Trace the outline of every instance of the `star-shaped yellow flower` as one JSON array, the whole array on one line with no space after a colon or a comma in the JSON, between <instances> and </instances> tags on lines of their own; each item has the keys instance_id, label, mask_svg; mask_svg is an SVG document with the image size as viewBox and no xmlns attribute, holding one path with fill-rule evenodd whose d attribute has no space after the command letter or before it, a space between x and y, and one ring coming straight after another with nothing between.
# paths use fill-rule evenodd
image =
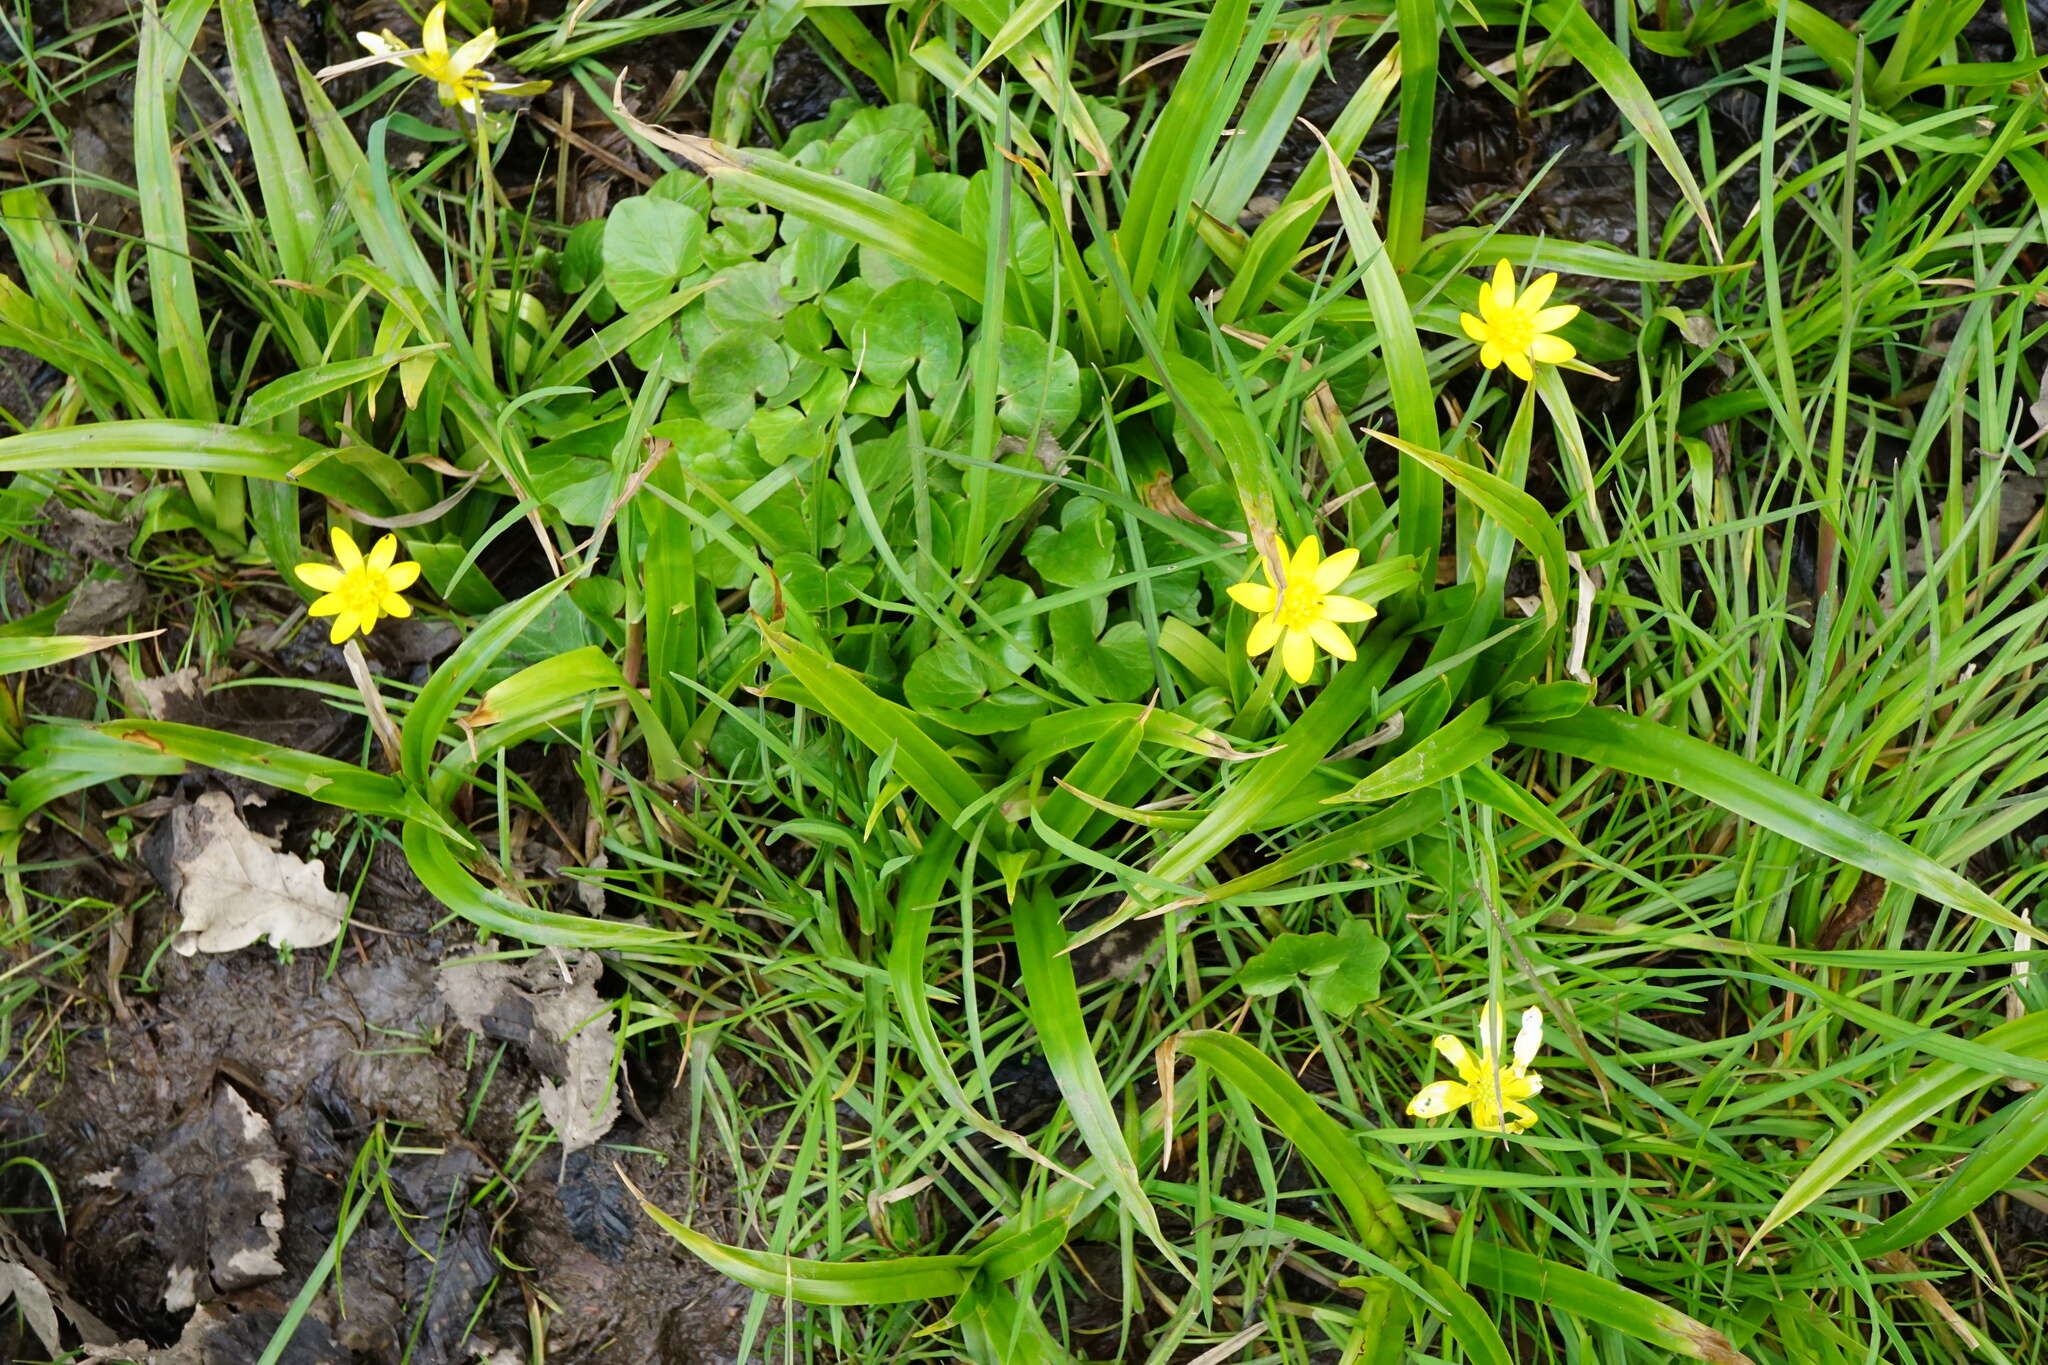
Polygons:
<instances>
[{"instance_id":1,"label":"star-shaped yellow flower","mask_svg":"<svg viewBox=\"0 0 2048 1365\"><path fill-rule=\"evenodd\" d=\"M1356 659L1356 649L1340 625L1370 620L1378 613L1369 603L1335 593L1354 570L1360 555L1356 549L1344 548L1324 559L1317 536L1305 536L1275 582L1272 565L1261 555L1267 583L1241 582L1228 589L1228 594L1238 605L1261 615L1247 637L1246 654L1255 659L1279 644L1281 661L1289 677L1299 684L1309 681L1318 647L1341 661Z\"/></svg>"},{"instance_id":2,"label":"star-shaped yellow flower","mask_svg":"<svg viewBox=\"0 0 2048 1365\"><path fill-rule=\"evenodd\" d=\"M398 545L395 535L384 534L365 557L345 530L337 527L330 533L337 565L302 563L295 568L299 579L323 595L307 607L310 616L335 616L330 633L331 643L340 644L359 631L366 636L381 617L409 617L412 607L400 594L420 577L420 564L396 560Z\"/></svg>"},{"instance_id":3,"label":"star-shaped yellow flower","mask_svg":"<svg viewBox=\"0 0 2048 1365\"><path fill-rule=\"evenodd\" d=\"M1432 1082L1417 1093L1405 1109L1410 1117L1426 1119L1444 1116L1469 1105L1472 1125L1481 1131L1517 1135L1538 1121L1538 1114L1525 1102L1543 1090L1542 1078L1528 1069L1542 1043L1542 1017L1534 1006L1524 1011L1509 1066L1500 1065L1505 1029L1505 1017L1498 1004L1488 1004L1479 1021L1481 1052L1476 1059L1461 1040L1447 1033L1434 1038L1434 1046L1457 1070L1460 1080Z\"/></svg>"},{"instance_id":4,"label":"star-shaped yellow flower","mask_svg":"<svg viewBox=\"0 0 2048 1365\"><path fill-rule=\"evenodd\" d=\"M358 39L375 60L401 66L435 82L442 106L460 106L466 113L477 114L483 93L517 95L538 93L549 88L549 81L504 83L493 80L489 72L479 69L497 47L495 29L486 29L451 52L446 33L446 4L444 0L433 7L423 23L420 47L410 48L388 30L381 33L358 32Z\"/></svg>"},{"instance_id":5,"label":"star-shaped yellow flower","mask_svg":"<svg viewBox=\"0 0 2048 1365\"><path fill-rule=\"evenodd\" d=\"M1489 370L1504 363L1513 374L1527 382L1534 377L1533 364L1563 364L1577 354L1571 343L1553 333L1573 320L1581 310L1575 305L1545 306L1560 277L1554 272L1542 275L1517 295L1513 268L1505 258L1498 263L1491 281L1479 284L1479 317L1461 312L1460 323L1467 335L1481 344L1480 361Z\"/></svg>"}]
</instances>

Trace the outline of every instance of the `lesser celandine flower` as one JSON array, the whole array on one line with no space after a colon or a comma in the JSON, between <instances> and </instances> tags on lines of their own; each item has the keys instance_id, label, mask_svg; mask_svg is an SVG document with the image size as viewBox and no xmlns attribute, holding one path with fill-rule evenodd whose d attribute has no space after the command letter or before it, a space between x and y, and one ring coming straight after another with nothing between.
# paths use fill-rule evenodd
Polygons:
<instances>
[{"instance_id":1,"label":"lesser celandine flower","mask_svg":"<svg viewBox=\"0 0 2048 1365\"><path fill-rule=\"evenodd\" d=\"M1341 661L1356 659L1355 646L1340 626L1372 619L1377 614L1371 604L1335 593L1357 566L1359 551L1347 547L1325 558L1316 535L1305 536L1276 581L1272 565L1261 555L1260 562L1267 580L1264 584L1248 581L1229 587L1228 594L1236 604L1261 615L1247 638L1247 655L1256 659L1279 644L1281 661L1289 677L1299 684L1309 681L1318 647Z\"/></svg>"},{"instance_id":2,"label":"lesser celandine flower","mask_svg":"<svg viewBox=\"0 0 2048 1365\"><path fill-rule=\"evenodd\" d=\"M1542 1091L1542 1078L1528 1068L1542 1045L1542 1017L1534 1006L1524 1011L1509 1065L1501 1065L1506 1019L1498 1004L1488 1004L1479 1020L1480 1053L1476 1058L1461 1040L1447 1033L1434 1038L1434 1047L1457 1069L1459 1080L1434 1082L1417 1093L1405 1109L1409 1116L1424 1119L1440 1117L1469 1106L1472 1126L1486 1132L1518 1134L1538 1121L1538 1114L1525 1102Z\"/></svg>"},{"instance_id":3,"label":"lesser celandine flower","mask_svg":"<svg viewBox=\"0 0 2048 1365\"><path fill-rule=\"evenodd\" d=\"M329 640L338 645L359 631L367 636L377 621L385 617L407 617L412 607L400 594L420 577L420 564L397 560L398 542L394 535L386 534L377 541L365 557L346 531L336 526L330 534L337 564L301 563L295 570L301 581L323 594L307 608L313 617L334 616Z\"/></svg>"},{"instance_id":4,"label":"lesser celandine flower","mask_svg":"<svg viewBox=\"0 0 2048 1365\"><path fill-rule=\"evenodd\" d=\"M433 6L423 23L420 46L412 49L389 31L357 34L359 41L371 54L371 60L401 66L433 81L442 106L458 106L473 115L479 111L481 95L488 93L515 95L538 93L548 88L549 81L506 83L496 81L480 66L495 50L497 39L494 29L486 29L451 51L446 34L446 0Z\"/></svg>"},{"instance_id":5,"label":"lesser celandine flower","mask_svg":"<svg viewBox=\"0 0 2048 1365\"><path fill-rule=\"evenodd\" d=\"M1489 370L1505 364L1511 372L1526 382L1534 378L1534 364L1564 364L1577 354L1568 340L1551 334L1572 321L1581 310L1574 304L1545 307L1560 277L1554 272L1542 275L1518 294L1512 265L1505 259L1498 262L1491 282L1481 282L1478 296L1480 316L1460 313L1460 322L1467 335L1481 344L1480 361Z\"/></svg>"}]
</instances>

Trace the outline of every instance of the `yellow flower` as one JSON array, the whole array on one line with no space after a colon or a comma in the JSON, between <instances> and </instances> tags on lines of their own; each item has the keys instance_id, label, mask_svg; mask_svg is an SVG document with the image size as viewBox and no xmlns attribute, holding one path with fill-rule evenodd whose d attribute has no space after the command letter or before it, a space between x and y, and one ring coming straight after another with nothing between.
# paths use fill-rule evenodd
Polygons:
<instances>
[{"instance_id":1,"label":"yellow flower","mask_svg":"<svg viewBox=\"0 0 2048 1365\"><path fill-rule=\"evenodd\" d=\"M297 576L310 587L324 594L308 607L310 616L335 616L330 633L330 642L340 644L358 631L367 635L381 617L409 617L412 606L399 594L419 578L420 564L396 560L398 545L395 535L384 534L365 557L345 530L337 527L332 530L332 545L338 565L303 563L296 567Z\"/></svg>"},{"instance_id":2,"label":"yellow flower","mask_svg":"<svg viewBox=\"0 0 2048 1365\"><path fill-rule=\"evenodd\" d=\"M1489 370L1505 363L1511 372L1525 381L1533 380L1533 363L1565 364L1576 355L1574 347L1562 337L1550 335L1576 317L1580 310L1576 305L1544 306L1560 278L1553 272L1539 277L1517 296L1513 268L1505 258L1497 264L1492 281L1480 283L1478 298L1481 316L1460 313L1460 322L1467 335L1481 344L1480 361Z\"/></svg>"},{"instance_id":3,"label":"yellow flower","mask_svg":"<svg viewBox=\"0 0 2048 1365\"><path fill-rule=\"evenodd\" d=\"M480 67L497 46L495 29L486 29L451 52L446 33L446 2L433 6L423 24L420 48L410 48L388 30L381 33L359 32L358 39L376 61L401 66L435 82L442 106L459 106L470 114L477 114L482 93L531 94L546 90L550 82L499 83Z\"/></svg>"},{"instance_id":4,"label":"yellow flower","mask_svg":"<svg viewBox=\"0 0 2048 1365\"><path fill-rule=\"evenodd\" d=\"M1281 581L1275 582L1271 564L1260 556L1267 583L1241 582L1228 589L1228 594L1238 605L1261 615L1247 636L1246 654L1255 659L1279 643L1281 660L1288 675L1298 684L1309 681L1317 646L1341 661L1356 659L1356 649L1339 625L1370 620L1377 614L1371 604L1335 593L1358 563L1359 551L1347 547L1324 559L1317 536L1305 537L1282 570Z\"/></svg>"},{"instance_id":5,"label":"yellow flower","mask_svg":"<svg viewBox=\"0 0 2048 1365\"><path fill-rule=\"evenodd\" d=\"M1434 1038L1434 1046L1457 1070L1460 1080L1432 1082L1416 1094L1405 1109L1410 1117L1426 1119L1444 1116L1470 1105L1472 1126L1486 1132L1518 1134L1538 1121L1538 1114L1524 1102L1543 1091L1542 1077L1528 1069L1542 1043L1542 1017L1534 1006L1524 1011L1509 1066L1500 1064L1505 1030L1505 1017L1498 1004L1488 1004L1479 1021L1481 1051L1476 1060L1461 1040L1447 1033Z\"/></svg>"}]
</instances>

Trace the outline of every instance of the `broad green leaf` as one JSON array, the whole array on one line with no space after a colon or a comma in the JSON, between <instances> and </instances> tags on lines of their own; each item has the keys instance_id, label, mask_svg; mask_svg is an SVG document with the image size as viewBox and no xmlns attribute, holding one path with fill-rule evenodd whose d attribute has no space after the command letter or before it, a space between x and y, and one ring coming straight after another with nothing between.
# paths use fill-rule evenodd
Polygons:
<instances>
[{"instance_id":1,"label":"broad green leaf","mask_svg":"<svg viewBox=\"0 0 2048 1365\"><path fill-rule=\"evenodd\" d=\"M1161 1229L1155 1209L1142 1187L1138 1169L1097 1062L1093 1043L1080 1003L1067 936L1052 898L1040 886L1025 891L1014 911L1016 948L1024 989L1022 999L1041 1048L1084 1143L1120 1197L1124 1209L1176 1269L1182 1269L1179 1253Z\"/></svg>"},{"instance_id":2,"label":"broad green leaf","mask_svg":"<svg viewBox=\"0 0 2048 1365\"><path fill-rule=\"evenodd\" d=\"M1389 946L1361 921L1353 919L1335 933L1283 934L1245 964L1238 974L1238 983L1249 996L1268 996L1297 985L1307 991L1318 1007L1338 1018L1348 1018L1365 1002L1378 997L1380 973L1389 955Z\"/></svg>"},{"instance_id":3,"label":"broad green leaf","mask_svg":"<svg viewBox=\"0 0 2048 1365\"><path fill-rule=\"evenodd\" d=\"M1483 698L1363 779L1343 794L1325 799L1326 804L1383 801L1433 785L1486 760L1507 742L1506 732L1486 724L1491 708Z\"/></svg>"},{"instance_id":4,"label":"broad green leaf","mask_svg":"<svg viewBox=\"0 0 2048 1365\"><path fill-rule=\"evenodd\" d=\"M102 636L74 635L30 637L0 637L0 675L12 674L55 665L109 647L159 635L161 630L134 634Z\"/></svg>"},{"instance_id":5,"label":"broad green leaf","mask_svg":"<svg viewBox=\"0 0 2048 1365\"><path fill-rule=\"evenodd\" d=\"M1854 1119L1808 1159L1748 1241L1750 1246L1812 1205L1853 1171L1884 1153L1915 1127L1952 1104L1992 1084L2000 1075L1960 1061L1935 1062L1864 1106ZM1975 1040L1981 1047L2048 1062L2048 1011L2036 1011L1985 1033ZM2009 1160L2009 1149L2001 1144L1993 1165ZM1890 1238L1902 1224L1896 1220L1881 1226Z\"/></svg>"},{"instance_id":6,"label":"broad green leaf","mask_svg":"<svg viewBox=\"0 0 2048 1365\"><path fill-rule=\"evenodd\" d=\"M771 624L762 624L763 637L776 658L804 688L817 706L878 756L886 756L896 772L950 824L983 798L979 782L923 730L909 710L874 693L857 674L805 645Z\"/></svg>"},{"instance_id":7,"label":"broad green leaf","mask_svg":"<svg viewBox=\"0 0 2048 1365\"><path fill-rule=\"evenodd\" d=\"M699 210L667 198L648 195L628 198L613 206L605 221L602 251L604 284L616 302L628 312L652 306L667 297L700 262L706 219Z\"/></svg>"},{"instance_id":8,"label":"broad green leaf","mask_svg":"<svg viewBox=\"0 0 2048 1365\"><path fill-rule=\"evenodd\" d=\"M1550 30L1554 41L1594 78L1671 175L1696 218L1718 261L1723 256L1714 217L1654 98L1629 61L1578 0L1539 0L1535 12L1537 20Z\"/></svg>"},{"instance_id":9,"label":"broad green leaf","mask_svg":"<svg viewBox=\"0 0 2048 1365\"><path fill-rule=\"evenodd\" d=\"M1884 831L1749 762L1704 742L1612 708L1589 708L1574 715L1537 724L1508 726L1511 739L1530 747L1575 757L1623 772L1676 785L1824 855L2012 931L2026 932L2026 926L1983 890Z\"/></svg>"},{"instance_id":10,"label":"broad green leaf","mask_svg":"<svg viewBox=\"0 0 2048 1365\"><path fill-rule=\"evenodd\" d=\"M1722 1333L1679 1311L1616 1282L1611 1276L1598 1275L1492 1242L1475 1239L1467 1249L1467 1272L1472 1283L1492 1293L1517 1298L1615 1330L1682 1357L1730 1365L1749 1365Z\"/></svg>"},{"instance_id":11,"label":"broad green leaf","mask_svg":"<svg viewBox=\"0 0 2048 1365\"><path fill-rule=\"evenodd\" d=\"M901 280L877 293L863 312L854 337L855 359L865 376L886 387L895 387L915 372L920 390L929 398L936 398L958 375L962 354L960 325L951 300L939 287L921 279Z\"/></svg>"},{"instance_id":12,"label":"broad green leaf","mask_svg":"<svg viewBox=\"0 0 2048 1365\"><path fill-rule=\"evenodd\" d=\"M1345 1211L1354 1234L1362 1245L1382 1257L1397 1258L1413 1244L1404 1216L1384 1184L1363 1159L1352 1136L1329 1115L1287 1070L1239 1036L1214 1029L1181 1033L1174 1044L1180 1053L1211 1069L1224 1084L1251 1102L1316 1171Z\"/></svg>"}]
</instances>

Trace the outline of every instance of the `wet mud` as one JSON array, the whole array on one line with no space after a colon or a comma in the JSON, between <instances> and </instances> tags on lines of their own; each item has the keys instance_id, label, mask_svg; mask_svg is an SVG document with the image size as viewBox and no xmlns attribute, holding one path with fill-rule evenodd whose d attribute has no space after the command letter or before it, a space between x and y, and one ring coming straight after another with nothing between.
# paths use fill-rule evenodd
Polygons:
<instances>
[{"instance_id":1,"label":"wet mud","mask_svg":"<svg viewBox=\"0 0 2048 1365\"><path fill-rule=\"evenodd\" d=\"M272 949L157 959L153 992L128 994L121 1019L83 1004L59 1074L41 1073L29 1091L0 1103L0 1155L39 1162L63 1198L64 1211L15 1216L11 1230L99 1327L73 1327L73 1340L169 1364L255 1360L303 1286L339 1252L339 1277L323 1278L285 1360L356 1365L533 1359L532 1325L542 1324L548 1360L720 1365L736 1361L738 1314L747 1296L694 1259L641 1213L619 1175L708 1234L735 1237L728 1176L657 1155L692 1151L685 1095L640 1095L603 1144L563 1160L530 1107L545 1079L519 1048L457 1027L436 978L444 961L471 945L465 927L436 928L441 913L390 850L379 850L352 925L335 947L283 959ZM50 1209L48 1189L20 1160L3 1177L7 1206ZM7 1359L40 1359L34 1340L16 1340Z\"/></svg>"}]
</instances>

